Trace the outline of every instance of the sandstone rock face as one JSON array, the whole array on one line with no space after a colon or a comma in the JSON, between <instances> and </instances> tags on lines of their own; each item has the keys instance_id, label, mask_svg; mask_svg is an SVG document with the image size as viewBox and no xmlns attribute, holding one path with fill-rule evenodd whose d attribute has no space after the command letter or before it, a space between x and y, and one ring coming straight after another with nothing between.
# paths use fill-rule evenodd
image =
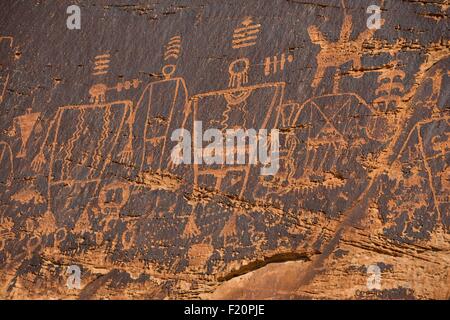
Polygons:
<instances>
[{"instance_id":1,"label":"sandstone rock face","mask_svg":"<svg viewBox=\"0 0 450 320\"><path fill-rule=\"evenodd\" d=\"M258 1L150 1L140 4L104 0L78 4L79 11L70 9L71 1L1 1L0 10L0 297L4 299L300 299L450 299L450 142L448 4L445 0L423 1L370 0ZM205 137L206 132L223 134L232 129L267 130L267 152L278 149L267 162L250 163L251 144L229 149L211 148L212 137ZM223 158L244 155L243 163L194 162L199 155ZM177 128L190 134L192 150L180 150ZM368 9L372 4L381 8L380 20ZM179 163L177 156L191 154L191 163ZM80 13L80 29L68 27ZM204 141L196 131L200 122ZM272 164L276 171L262 174Z\"/></svg>"}]
</instances>

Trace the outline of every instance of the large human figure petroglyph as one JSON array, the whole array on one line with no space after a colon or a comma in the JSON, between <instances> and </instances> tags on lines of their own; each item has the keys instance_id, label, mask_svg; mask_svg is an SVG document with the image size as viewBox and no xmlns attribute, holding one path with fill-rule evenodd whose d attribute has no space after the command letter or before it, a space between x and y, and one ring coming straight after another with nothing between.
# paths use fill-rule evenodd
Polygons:
<instances>
[{"instance_id":1,"label":"large human figure petroglyph","mask_svg":"<svg viewBox=\"0 0 450 320\"><path fill-rule=\"evenodd\" d=\"M388 143L373 164L368 182L351 207L343 213L334 236L323 248L323 252L305 271L300 279L296 281L298 289L311 283L317 275L317 270L321 268L336 248L347 230L353 226L358 226L368 213L369 204L378 199L381 210L386 210L384 214L387 219L394 217L386 217L393 208L394 213L407 216L407 223L399 228L393 228L394 233L389 234L389 229L395 225L391 220L386 220L385 234L396 239L409 239L413 241L429 240L432 232L437 227L448 228L446 215L442 215L440 211L441 207L447 208L446 199L441 197L446 188L446 179L437 181L439 192L436 191L436 180L431 181L427 161L429 161L420 138L420 129L430 123L435 126L438 121L443 131L448 130L448 116L442 116L436 103L435 90L429 90L427 82L434 71L433 65L440 63L444 65L448 64L449 50L444 46L435 51L431 45L426 59L420 66L418 71L415 75L416 84L404 95L399 106L399 113L396 127ZM407 200L412 200L413 206L408 208L400 207L391 197L391 203L387 202L379 193L380 187L392 188L387 183L389 179L394 180L394 185L409 183L415 193ZM436 157L442 163L437 167L442 169L440 176L446 177L448 169L445 165L447 145L445 136L439 137L439 152L431 152L432 157ZM415 160L418 165L411 172L412 178L409 182L401 171L402 167L402 161ZM417 229L417 225L421 225L424 211L432 221L422 230ZM435 80L442 84L442 79L432 80L432 89L436 86ZM428 104L432 95L435 104ZM440 107L445 110L445 105Z\"/></svg>"}]
</instances>

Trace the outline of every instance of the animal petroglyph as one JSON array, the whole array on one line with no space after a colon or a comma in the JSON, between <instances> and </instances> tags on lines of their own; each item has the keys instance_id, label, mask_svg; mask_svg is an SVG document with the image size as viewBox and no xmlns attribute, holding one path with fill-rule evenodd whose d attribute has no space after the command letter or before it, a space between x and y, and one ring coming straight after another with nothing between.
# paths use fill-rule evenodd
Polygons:
<instances>
[{"instance_id":1,"label":"animal petroglyph","mask_svg":"<svg viewBox=\"0 0 450 320\"><path fill-rule=\"evenodd\" d=\"M448 93L450 44L441 33L445 20L420 16L432 7L434 16L440 14L440 5L419 6L413 2L379 2L386 23L377 31L366 29L364 6L321 5L291 1L259 1L255 9L250 1L240 8L220 3L188 7L168 6L178 12L172 16L162 4L123 6L91 6L93 19L84 19L82 33L69 34L74 46L93 53L93 60L75 50L43 45L41 38L58 43L62 31L54 30L34 39L29 30L17 24L17 37L0 37L2 49L0 83L2 124L0 141L0 296L6 298L37 298L49 293L55 298L269 298L368 298L375 297L448 298L448 280L450 161ZM276 148L277 171L270 175L260 174L267 164L248 161L254 154L250 135L229 149L226 144L228 130L271 132L267 137ZM80 265L86 286L78 292L54 285L65 281L67 265ZM367 266L379 266L384 281L376 293L367 290ZM190 155L201 161L184 161L185 149L176 160L172 152L187 138ZM19 11L31 23L36 20L34 9ZM244 161L205 161L216 156L236 160L244 155ZM192 135L175 140L179 128ZM208 141L207 129L221 138ZM11 52L13 41L25 49ZM418 20L419 28L410 28L410 21ZM42 16L44 26L55 23Z\"/></svg>"}]
</instances>

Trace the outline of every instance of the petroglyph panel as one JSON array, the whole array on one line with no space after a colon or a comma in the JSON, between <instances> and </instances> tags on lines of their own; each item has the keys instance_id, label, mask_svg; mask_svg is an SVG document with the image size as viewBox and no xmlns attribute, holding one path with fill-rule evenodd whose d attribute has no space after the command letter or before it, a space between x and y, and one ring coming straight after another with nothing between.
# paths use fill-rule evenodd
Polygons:
<instances>
[{"instance_id":1,"label":"petroglyph panel","mask_svg":"<svg viewBox=\"0 0 450 320\"><path fill-rule=\"evenodd\" d=\"M81 6L81 30L65 28L67 2L38 2L0 3L0 272L0 297L7 299L26 298L90 299L113 298L187 299L232 298L280 299L291 298L409 299L450 298L450 142L448 6L445 1L406 2L389 0L233 1L218 2L153 2L123 6L100 0L96 6ZM271 175L260 174L268 163L250 163L251 144L226 149L222 140L223 158L245 156L245 163L213 163L192 161L179 163L173 152L181 143L173 137L179 128L189 133L191 158L219 155L211 140L194 132L200 122L202 134L211 129L224 136L228 130L267 130L269 139L277 133L278 151L270 161L279 164ZM374 3L382 8L380 29L368 29L366 8ZM67 288L67 266L80 266L81 288ZM367 270L375 264L381 271L381 288L369 288Z\"/></svg>"}]
</instances>

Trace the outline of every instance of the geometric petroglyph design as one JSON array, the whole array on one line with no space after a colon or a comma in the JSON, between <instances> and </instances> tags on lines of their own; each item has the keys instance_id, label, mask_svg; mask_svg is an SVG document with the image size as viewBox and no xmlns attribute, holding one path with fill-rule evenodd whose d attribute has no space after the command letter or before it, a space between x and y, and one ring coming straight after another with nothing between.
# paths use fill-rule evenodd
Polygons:
<instances>
[{"instance_id":1,"label":"geometric petroglyph design","mask_svg":"<svg viewBox=\"0 0 450 320\"><path fill-rule=\"evenodd\" d=\"M91 198L98 193L98 187L106 166L111 160L111 153L115 146L124 124L125 118L131 107L131 101L116 101L111 103L88 105L82 105L66 106L59 108L47 133L47 137L53 136L50 150L44 152L45 140L40 151L33 161L33 165L36 170L40 169L45 161L45 153L49 157L48 162L49 166L47 199L48 203L48 212L53 213L57 221L69 221L80 216L81 212L88 205Z\"/></svg>"},{"instance_id":2,"label":"geometric petroglyph design","mask_svg":"<svg viewBox=\"0 0 450 320\"><path fill-rule=\"evenodd\" d=\"M0 173L0 185L6 186L10 186L12 182L14 172L13 157L11 149L8 143L3 141L0 141L0 164L2 169Z\"/></svg>"},{"instance_id":3,"label":"geometric petroglyph design","mask_svg":"<svg viewBox=\"0 0 450 320\"><path fill-rule=\"evenodd\" d=\"M193 121L202 121L203 129L216 128L224 132L228 129L238 127L246 130L252 128L273 128L275 124L275 113L283 98L284 83L265 83L251 86L239 86L235 88L215 91L193 96L190 100L189 110L186 114L191 119L186 119L184 128L192 129ZM259 167L248 164L242 165L205 165L193 164L193 192L202 189L213 190L242 199L249 193L247 186L253 184L254 179L258 176L257 171ZM222 231L222 236L226 237L235 235L235 222L241 211L235 210ZM196 209L194 204L184 235L188 237L198 233L193 215ZM214 110L214 112L205 112L208 110ZM265 100L265 104L260 103ZM191 173L186 174L190 177Z\"/></svg>"},{"instance_id":4,"label":"geometric petroglyph design","mask_svg":"<svg viewBox=\"0 0 450 320\"><path fill-rule=\"evenodd\" d=\"M167 64L162 68L162 72L164 77L164 79L170 79L170 78L174 73L176 69L176 66L173 61L175 61L179 58L181 51L181 44L182 38L178 35L176 36L171 37L169 41L164 48L164 61L172 61L172 63Z\"/></svg>"},{"instance_id":5,"label":"geometric petroglyph design","mask_svg":"<svg viewBox=\"0 0 450 320\"><path fill-rule=\"evenodd\" d=\"M257 23L254 23L251 17L246 17L241 23L240 27L235 28L233 33L232 40L232 48L235 49L243 48L253 46L257 43L256 42L257 36L261 28L261 24Z\"/></svg>"},{"instance_id":6,"label":"geometric petroglyph design","mask_svg":"<svg viewBox=\"0 0 450 320\"><path fill-rule=\"evenodd\" d=\"M376 29L367 29L359 34L355 40L350 40L352 29L352 15L345 15L340 35L339 40L335 42L328 41L316 25L312 25L308 27L308 33L312 43L319 45L321 48L316 57L317 65L317 69L311 85L314 88L318 87L319 83L324 79L327 69L333 67L338 69L334 80L333 89L334 93L338 90L340 77L340 66L349 61L353 61L353 69L357 71L362 68L361 59L361 52L364 41L370 40L373 36ZM335 53L339 51L339 55Z\"/></svg>"}]
</instances>

